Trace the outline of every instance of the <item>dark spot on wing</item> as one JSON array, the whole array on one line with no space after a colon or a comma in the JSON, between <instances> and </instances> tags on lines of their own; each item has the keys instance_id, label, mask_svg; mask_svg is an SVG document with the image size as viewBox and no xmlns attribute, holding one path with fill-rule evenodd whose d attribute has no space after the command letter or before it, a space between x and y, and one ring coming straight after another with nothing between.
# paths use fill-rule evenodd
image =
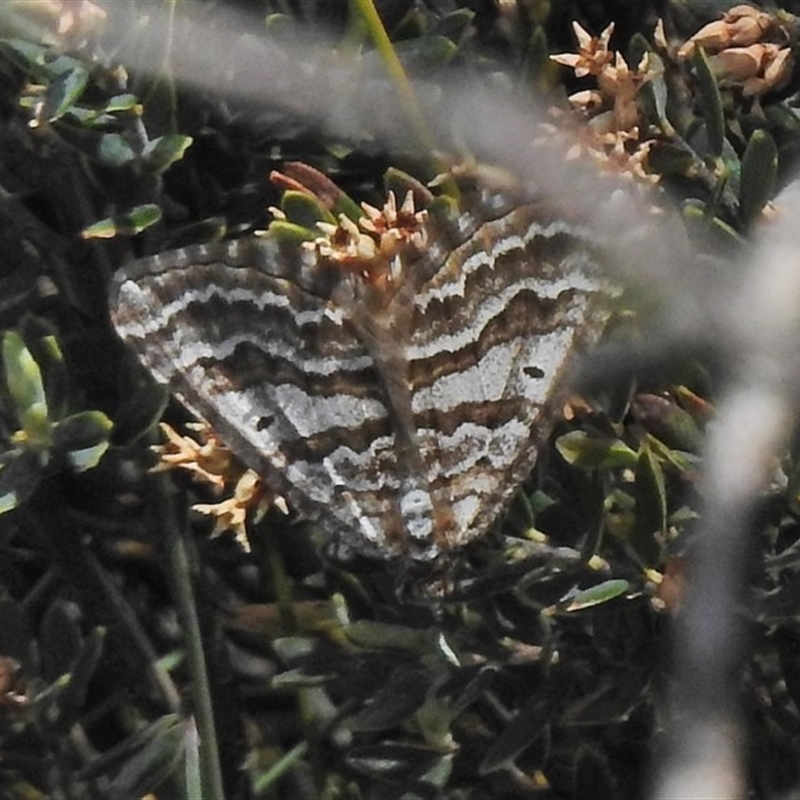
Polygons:
<instances>
[{"instance_id":1,"label":"dark spot on wing","mask_svg":"<svg viewBox=\"0 0 800 800\"><path fill-rule=\"evenodd\" d=\"M545 378L545 373L541 368L533 366L523 368L524 373L527 377L534 378Z\"/></svg>"}]
</instances>

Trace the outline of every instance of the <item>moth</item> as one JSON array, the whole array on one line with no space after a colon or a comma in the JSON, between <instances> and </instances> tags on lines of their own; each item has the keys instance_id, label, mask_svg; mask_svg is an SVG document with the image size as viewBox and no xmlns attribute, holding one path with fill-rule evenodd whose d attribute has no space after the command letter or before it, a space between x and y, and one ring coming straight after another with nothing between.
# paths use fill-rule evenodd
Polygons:
<instances>
[{"instance_id":1,"label":"moth","mask_svg":"<svg viewBox=\"0 0 800 800\"><path fill-rule=\"evenodd\" d=\"M597 339L605 321L604 286L589 233L542 202L519 204L500 194L480 190L460 212L427 216L405 203L368 218L354 236L372 235L377 255L339 257L332 246L288 247L271 234L181 249L133 262L116 276L109 299L114 326L159 383L166 384L188 409L207 423L240 459L328 534L337 558L352 555L427 564L485 534L534 465L538 449L551 430L563 396L563 375L577 351Z\"/></svg>"}]
</instances>

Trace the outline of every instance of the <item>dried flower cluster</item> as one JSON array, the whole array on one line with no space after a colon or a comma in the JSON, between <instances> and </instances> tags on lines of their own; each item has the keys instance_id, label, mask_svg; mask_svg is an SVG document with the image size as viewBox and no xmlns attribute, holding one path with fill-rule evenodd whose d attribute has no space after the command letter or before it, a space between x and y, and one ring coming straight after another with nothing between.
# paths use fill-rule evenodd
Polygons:
<instances>
[{"instance_id":1,"label":"dried flower cluster","mask_svg":"<svg viewBox=\"0 0 800 800\"><path fill-rule=\"evenodd\" d=\"M620 53L608 50L608 45L615 26L613 22L597 37L592 36L575 21L573 26L579 46L578 54L569 53L550 55L552 61L573 68L577 77L595 76L598 89L576 92L569 97L570 104L591 114L592 126L597 133L632 131L640 125L640 114L635 101L636 93L655 75L650 67L649 54L645 53L637 67L632 69Z\"/></svg>"},{"instance_id":2,"label":"dried flower cluster","mask_svg":"<svg viewBox=\"0 0 800 800\"><path fill-rule=\"evenodd\" d=\"M709 52L709 60L716 75L722 84L742 87L744 96L757 96L782 86L789 79L792 69L791 49L788 45L788 32L782 22L775 16L748 5L738 5L726 12L721 18L706 25L690 38L678 51L678 57L685 58L692 56L698 46Z\"/></svg>"},{"instance_id":3,"label":"dried flower cluster","mask_svg":"<svg viewBox=\"0 0 800 800\"><path fill-rule=\"evenodd\" d=\"M365 215L357 223L343 214L339 216L338 224L320 222L317 226L324 235L308 245L315 248L322 257L360 273L366 279L376 284L392 279L387 267L397 255L409 248L418 251L423 250L428 241L427 224L427 211L415 209L413 192L409 189L399 209L394 192L389 191L387 201L381 210L363 202L361 207Z\"/></svg>"},{"instance_id":4,"label":"dried flower cluster","mask_svg":"<svg viewBox=\"0 0 800 800\"><path fill-rule=\"evenodd\" d=\"M254 510L256 519L260 518L273 503L286 511L284 500L274 496L252 470L244 468L204 422L189 425L197 434L199 439L180 435L169 425L162 423L160 427L166 438L165 444L152 447L160 459L153 472L160 472L172 469L182 469L191 473L196 480L209 486L217 495L228 494L228 498L212 504L197 504L192 507L195 511L216 518L212 536L231 530L248 551L245 523L249 511Z\"/></svg>"},{"instance_id":5,"label":"dried flower cluster","mask_svg":"<svg viewBox=\"0 0 800 800\"><path fill-rule=\"evenodd\" d=\"M608 49L614 29L613 22L598 36L592 36L575 21L573 27L578 44L578 52L550 55L553 61L573 69L577 78L594 77L597 87L576 92L568 97L573 108L580 110L587 123L578 133L577 141L567 157L583 153L597 161L602 168L649 181L659 180L647 172L647 160L653 141L643 141L646 135L645 121L636 101L641 88L659 76L650 54L645 52L636 68L631 67L620 53ZM793 61L786 25L779 17L748 5L737 5L698 31L676 51L668 45L661 21L656 28L654 39L659 53L674 63L692 56L700 46L708 53L709 62L721 86L739 88L744 97L758 96L783 86L792 75ZM554 131L563 131L564 117L560 115Z\"/></svg>"},{"instance_id":6,"label":"dried flower cluster","mask_svg":"<svg viewBox=\"0 0 800 800\"><path fill-rule=\"evenodd\" d=\"M550 55L551 60L574 69L576 77L594 76L598 88L579 91L569 96L569 101L573 107L581 110L588 119L587 129L570 155L582 151L599 162L603 167L651 181L656 179L646 172L646 162L649 144L640 142L641 115L636 100L637 94L656 74L650 62L649 54L645 53L636 68L630 67L622 54L607 49L615 26L612 22L598 37L591 36L579 23L574 22L573 26L579 47L579 52Z\"/></svg>"}]
</instances>

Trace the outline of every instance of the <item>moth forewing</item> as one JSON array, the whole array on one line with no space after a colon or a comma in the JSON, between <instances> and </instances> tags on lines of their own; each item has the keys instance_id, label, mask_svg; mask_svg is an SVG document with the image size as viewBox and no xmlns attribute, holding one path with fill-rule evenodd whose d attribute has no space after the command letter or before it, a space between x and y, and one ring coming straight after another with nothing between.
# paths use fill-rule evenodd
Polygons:
<instances>
[{"instance_id":1,"label":"moth forewing","mask_svg":"<svg viewBox=\"0 0 800 800\"><path fill-rule=\"evenodd\" d=\"M428 563L484 534L530 469L556 417L565 370L578 348L594 341L602 328L604 282L583 229L541 204L513 207L501 197L447 222L431 218L417 252L407 250L386 276L367 269L336 273L336 265L299 248L293 257L266 237L171 252L131 264L116 280L110 298L113 322L159 382L167 383L193 412L204 418L234 452L307 517L316 521L341 548L369 557Z\"/></svg>"}]
</instances>

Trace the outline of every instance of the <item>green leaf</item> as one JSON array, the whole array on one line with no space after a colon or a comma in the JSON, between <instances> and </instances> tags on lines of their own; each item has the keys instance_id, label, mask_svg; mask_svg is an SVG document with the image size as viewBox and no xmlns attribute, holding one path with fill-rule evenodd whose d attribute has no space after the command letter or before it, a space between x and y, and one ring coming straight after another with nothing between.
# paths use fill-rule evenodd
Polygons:
<instances>
[{"instance_id":1,"label":"green leaf","mask_svg":"<svg viewBox=\"0 0 800 800\"><path fill-rule=\"evenodd\" d=\"M320 232L283 220L273 220L268 227L269 234L281 245L292 247L298 247L302 242L313 241L320 236Z\"/></svg>"},{"instance_id":2,"label":"green leaf","mask_svg":"<svg viewBox=\"0 0 800 800\"><path fill-rule=\"evenodd\" d=\"M647 54L650 60L657 57L651 47L650 43L647 39L640 31L633 35L628 43L624 56L626 61L632 68L637 67L641 64L643 58ZM657 73L663 65L660 61L651 65L652 71Z\"/></svg>"},{"instance_id":3,"label":"green leaf","mask_svg":"<svg viewBox=\"0 0 800 800\"><path fill-rule=\"evenodd\" d=\"M657 536L664 536L666 532L667 505L663 471L658 460L646 444L641 449L636 471L635 489L636 507L635 526L631 543L645 566L655 566L660 561L661 549Z\"/></svg>"},{"instance_id":4,"label":"green leaf","mask_svg":"<svg viewBox=\"0 0 800 800\"><path fill-rule=\"evenodd\" d=\"M334 216L324 208L318 199L305 192L294 190L287 190L282 194L280 206L287 218L287 222L295 224L307 229L315 230L317 222L323 221L335 224L336 220Z\"/></svg>"},{"instance_id":5,"label":"green leaf","mask_svg":"<svg viewBox=\"0 0 800 800\"><path fill-rule=\"evenodd\" d=\"M667 82L665 78L665 71L663 61L653 50L649 51L650 68L653 78L643 87L641 92L642 100L648 104L648 115L656 119L663 133L670 139L675 138L675 130L668 117L667 110L669 99L669 91Z\"/></svg>"},{"instance_id":6,"label":"green leaf","mask_svg":"<svg viewBox=\"0 0 800 800\"><path fill-rule=\"evenodd\" d=\"M31 72L34 80L39 83L48 84L64 74L76 70L84 69L84 65L79 59L62 53L53 59L54 47L33 43L37 37L32 37L27 41L21 38L4 38L1 43L18 56L21 66ZM9 3L0 3L0 9L6 7Z\"/></svg>"},{"instance_id":7,"label":"green leaf","mask_svg":"<svg viewBox=\"0 0 800 800\"><path fill-rule=\"evenodd\" d=\"M160 207L154 204L143 204L133 208L129 211L106 218L90 225L81 232L82 239L109 239L118 236L132 236L140 233L160 220L162 215Z\"/></svg>"},{"instance_id":8,"label":"green leaf","mask_svg":"<svg viewBox=\"0 0 800 800\"><path fill-rule=\"evenodd\" d=\"M258 768L254 771L252 784L257 798L270 797L270 788L282 777L300 764L307 753L309 745L307 740L302 740L267 769ZM330 796L336 799L340 794L336 792Z\"/></svg>"},{"instance_id":9,"label":"green leaf","mask_svg":"<svg viewBox=\"0 0 800 800\"><path fill-rule=\"evenodd\" d=\"M682 215L687 227L691 233L696 231L697 235L706 237L710 234L719 242L721 248L739 247L745 243L744 238L731 226L718 217L710 215L708 207L701 201L695 198L690 198L682 205Z\"/></svg>"},{"instance_id":10,"label":"green leaf","mask_svg":"<svg viewBox=\"0 0 800 800\"><path fill-rule=\"evenodd\" d=\"M647 434L645 438L645 442L653 454L662 464L671 466L680 473L685 475L690 473L697 472L700 468L700 457L691 453L671 448L666 445L657 437Z\"/></svg>"},{"instance_id":11,"label":"green leaf","mask_svg":"<svg viewBox=\"0 0 800 800\"><path fill-rule=\"evenodd\" d=\"M706 55L702 47L697 47L692 61L696 71L698 86L698 103L705 121L709 154L714 157L718 157L722 154L725 131L724 114L721 98L716 78Z\"/></svg>"},{"instance_id":12,"label":"green leaf","mask_svg":"<svg viewBox=\"0 0 800 800\"><path fill-rule=\"evenodd\" d=\"M436 636L434 632L369 620L357 621L344 627L344 631L348 639L353 643L362 647L372 649L396 649L421 654L436 652Z\"/></svg>"},{"instance_id":13,"label":"green leaf","mask_svg":"<svg viewBox=\"0 0 800 800\"><path fill-rule=\"evenodd\" d=\"M8 331L3 338L3 358L6 386L18 413L18 417L21 422L26 412L33 408L43 409L46 416L47 407L45 391L40 368L20 334L14 331Z\"/></svg>"},{"instance_id":14,"label":"green leaf","mask_svg":"<svg viewBox=\"0 0 800 800\"><path fill-rule=\"evenodd\" d=\"M84 91L89 77L88 71L82 67L78 66L63 72L53 79L46 89L42 106L37 111L37 120L42 121L53 122L68 113Z\"/></svg>"},{"instance_id":15,"label":"green leaf","mask_svg":"<svg viewBox=\"0 0 800 800\"><path fill-rule=\"evenodd\" d=\"M687 177L697 167L699 160L692 150L683 140L677 138L672 141L664 142L658 142L658 146L654 147L650 152L651 154L648 158L648 163L652 171L662 176L678 175ZM654 87L655 92L658 87Z\"/></svg>"},{"instance_id":16,"label":"green leaf","mask_svg":"<svg viewBox=\"0 0 800 800\"><path fill-rule=\"evenodd\" d=\"M46 405L35 405L26 410L21 420L24 437L25 446L33 451L38 453L42 464L49 462L49 451L51 444L52 425L48 415Z\"/></svg>"},{"instance_id":17,"label":"green leaf","mask_svg":"<svg viewBox=\"0 0 800 800\"><path fill-rule=\"evenodd\" d=\"M637 460L637 453L618 438L596 434L591 435L583 431L573 431L559 437L556 441L556 448L567 463L587 469L635 467Z\"/></svg>"},{"instance_id":18,"label":"green leaf","mask_svg":"<svg viewBox=\"0 0 800 800\"><path fill-rule=\"evenodd\" d=\"M739 212L742 224L746 227L751 224L774 194L778 167L778 150L772 137L766 130L757 130L752 134L742 158L740 192L739 196L740 206Z\"/></svg>"},{"instance_id":19,"label":"green leaf","mask_svg":"<svg viewBox=\"0 0 800 800\"><path fill-rule=\"evenodd\" d=\"M18 422L24 434L25 446L44 455L49 446L51 428L45 391L40 368L33 355L18 332L10 331L3 338L3 358L5 369L6 386L13 403Z\"/></svg>"},{"instance_id":20,"label":"green leaf","mask_svg":"<svg viewBox=\"0 0 800 800\"><path fill-rule=\"evenodd\" d=\"M99 139L94 148L94 157L102 163L108 166L118 168L126 165L136 160L137 154L125 137L116 133L105 133Z\"/></svg>"},{"instance_id":21,"label":"green leaf","mask_svg":"<svg viewBox=\"0 0 800 800\"><path fill-rule=\"evenodd\" d=\"M451 222L459 216L460 212L458 199L446 194L437 195L427 208L429 214L432 219L446 224Z\"/></svg>"},{"instance_id":22,"label":"green leaf","mask_svg":"<svg viewBox=\"0 0 800 800\"><path fill-rule=\"evenodd\" d=\"M384 185L387 192L393 191L397 199L398 204L402 203L408 191L412 190L416 209L426 208L434 199L434 195L426 185L416 178L405 172L391 166L384 175Z\"/></svg>"},{"instance_id":23,"label":"green leaf","mask_svg":"<svg viewBox=\"0 0 800 800\"><path fill-rule=\"evenodd\" d=\"M142 107L135 94L126 93L114 96L107 101L103 107L104 111L110 113L124 111L131 111L135 112L137 116L141 115Z\"/></svg>"},{"instance_id":24,"label":"green leaf","mask_svg":"<svg viewBox=\"0 0 800 800\"><path fill-rule=\"evenodd\" d=\"M53 446L59 453L64 453L73 469L79 472L95 467L108 448L110 435L113 425L112 421L102 412L94 410L88 410L71 415L55 426L53 433Z\"/></svg>"},{"instance_id":25,"label":"green leaf","mask_svg":"<svg viewBox=\"0 0 800 800\"><path fill-rule=\"evenodd\" d=\"M631 411L636 420L650 433L657 437L669 447L692 453L699 453L703 445L703 435L692 416L670 399L651 394L637 394L631 404Z\"/></svg>"},{"instance_id":26,"label":"green leaf","mask_svg":"<svg viewBox=\"0 0 800 800\"><path fill-rule=\"evenodd\" d=\"M143 163L149 171L157 175L161 174L177 161L181 160L189 146L193 143L192 137L175 134L167 134L149 142L145 148L143 155Z\"/></svg>"},{"instance_id":27,"label":"green leaf","mask_svg":"<svg viewBox=\"0 0 800 800\"><path fill-rule=\"evenodd\" d=\"M95 108L89 108L82 106L73 106L70 110L70 116L76 120L84 127L101 127L119 123L120 115L131 117L141 117L143 113L143 108L134 94L122 94L111 98L105 104Z\"/></svg>"},{"instance_id":28,"label":"green leaf","mask_svg":"<svg viewBox=\"0 0 800 800\"><path fill-rule=\"evenodd\" d=\"M550 608L550 613L562 612L567 613L588 609L605 603L627 593L630 588L630 583L623 579L611 579L584 590L579 590L569 594L556 605Z\"/></svg>"},{"instance_id":29,"label":"green leaf","mask_svg":"<svg viewBox=\"0 0 800 800\"><path fill-rule=\"evenodd\" d=\"M364 212L360 205L344 192L340 190L335 197L331 211L337 220L342 213L356 223L364 216Z\"/></svg>"},{"instance_id":30,"label":"green leaf","mask_svg":"<svg viewBox=\"0 0 800 800\"><path fill-rule=\"evenodd\" d=\"M55 335L50 335L40 339L37 346L31 345L42 374L49 416L53 421L61 418L67 411L69 400L69 377L61 348Z\"/></svg>"},{"instance_id":31,"label":"green leaf","mask_svg":"<svg viewBox=\"0 0 800 800\"><path fill-rule=\"evenodd\" d=\"M332 668L328 672L310 673L301 668L297 668L284 671L274 676L270 682L270 687L274 690L294 690L302 688L310 688L324 685L337 677L336 669Z\"/></svg>"},{"instance_id":32,"label":"green leaf","mask_svg":"<svg viewBox=\"0 0 800 800\"><path fill-rule=\"evenodd\" d=\"M54 58L52 58L53 50L49 50L48 53L49 60L46 60L43 66L46 71L47 76L52 80L64 74L75 70L84 68L84 64L77 58L62 52Z\"/></svg>"},{"instance_id":33,"label":"green leaf","mask_svg":"<svg viewBox=\"0 0 800 800\"><path fill-rule=\"evenodd\" d=\"M27 347L40 369L48 410L48 417L52 420L60 419L66 413L69 400L69 378L64 357L53 326L45 320L34 316L27 316L20 322L19 331Z\"/></svg>"}]
</instances>

